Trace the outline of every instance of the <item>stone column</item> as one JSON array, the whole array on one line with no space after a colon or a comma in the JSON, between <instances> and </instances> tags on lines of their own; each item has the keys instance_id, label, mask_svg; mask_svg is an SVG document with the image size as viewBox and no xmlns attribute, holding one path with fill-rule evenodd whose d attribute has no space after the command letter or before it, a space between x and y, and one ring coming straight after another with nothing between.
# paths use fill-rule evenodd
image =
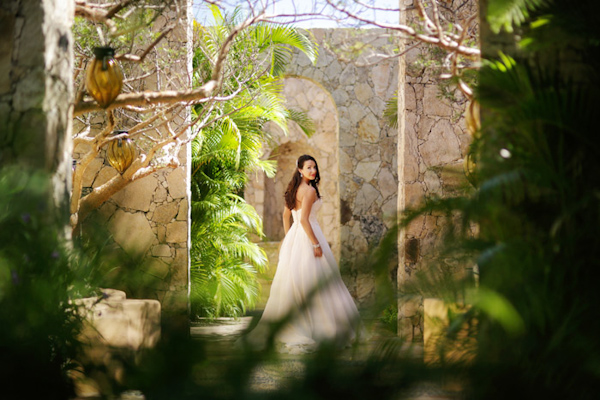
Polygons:
<instances>
[{"instance_id":1,"label":"stone column","mask_svg":"<svg viewBox=\"0 0 600 400\"><path fill-rule=\"evenodd\" d=\"M137 269L139 279L135 284L118 286L122 282L115 282L113 289L126 290L128 299L155 299L161 303L163 333L189 334L190 244L190 186L191 146L188 142L177 154L179 164L178 168L162 168L147 176L133 181L116 193L93 214L95 221L106 226L116 244L110 251L113 255L123 253L122 260L132 257L140 260ZM161 60L170 60L169 65L162 75L155 74L142 80L136 90L182 90L191 86L192 57L192 12L191 0L178 2L178 7L165 10L151 26L156 33L175 21L179 21L175 29L167 35L148 58L157 63ZM118 173L106 160L103 152L87 167L83 177L84 192L101 186ZM190 115L189 110L166 116L171 119L171 126L175 131L189 122ZM87 150L85 144L74 148L74 159L81 158ZM141 151L147 151L151 146L142 137L135 137ZM168 131L161 129L150 133L155 139L169 135ZM121 118L119 128L129 128L131 123ZM104 120L104 113L98 113L97 120ZM133 71L132 76L144 74L139 71Z\"/></svg>"},{"instance_id":2,"label":"stone column","mask_svg":"<svg viewBox=\"0 0 600 400\"><path fill-rule=\"evenodd\" d=\"M35 1L3 0L0 7L0 167L19 165L47 171L53 178L51 198L54 204L65 217L65 226L68 222L68 202L70 190L71 158L72 145L70 109L72 94L73 42L70 30L74 13L74 1L39 0Z\"/></svg>"},{"instance_id":3,"label":"stone column","mask_svg":"<svg viewBox=\"0 0 600 400\"><path fill-rule=\"evenodd\" d=\"M405 187L406 179L405 175L406 151L406 114L404 111L406 107L405 86L406 88L406 60L404 55L398 59L398 139L397 143L398 159L398 218L406 207L405 192ZM398 306L398 336L408 339L412 337L412 324L409 318L414 314L416 306L411 302L405 302L399 295ZM408 278L407 262L405 249L406 243L406 234L404 230L400 230L398 236L398 262L397 279L399 288L401 291L401 286ZM399 0L399 23L404 25L407 21L404 0ZM405 41L400 38L398 52L401 53L405 51Z\"/></svg>"}]
</instances>

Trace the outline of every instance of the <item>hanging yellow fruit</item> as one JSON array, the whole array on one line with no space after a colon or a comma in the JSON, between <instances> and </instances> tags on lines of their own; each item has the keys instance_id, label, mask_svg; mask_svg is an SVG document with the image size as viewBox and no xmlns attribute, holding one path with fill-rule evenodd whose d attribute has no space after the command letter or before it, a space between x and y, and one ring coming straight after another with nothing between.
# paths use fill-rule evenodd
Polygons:
<instances>
[{"instance_id":1,"label":"hanging yellow fruit","mask_svg":"<svg viewBox=\"0 0 600 400\"><path fill-rule=\"evenodd\" d=\"M113 140L109 143L107 151L107 159L110 165L119 171L122 175L132 163L136 156L137 152L132 140L128 138L124 138ZM118 130L113 132L114 135L127 134L127 131L123 130Z\"/></svg>"},{"instance_id":2,"label":"hanging yellow fruit","mask_svg":"<svg viewBox=\"0 0 600 400\"><path fill-rule=\"evenodd\" d=\"M88 92L102 108L108 107L121 92L123 84L123 74L120 66L114 56L114 49L109 47L96 47L94 50L95 58L89 65L86 72L86 87Z\"/></svg>"}]
</instances>

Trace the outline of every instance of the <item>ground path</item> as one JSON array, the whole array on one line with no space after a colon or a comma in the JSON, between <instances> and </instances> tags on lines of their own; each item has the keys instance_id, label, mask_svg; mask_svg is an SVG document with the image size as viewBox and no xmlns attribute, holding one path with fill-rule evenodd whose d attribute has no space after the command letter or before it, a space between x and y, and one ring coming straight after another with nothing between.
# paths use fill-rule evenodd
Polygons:
<instances>
[{"instance_id":1,"label":"ground path","mask_svg":"<svg viewBox=\"0 0 600 400\"><path fill-rule=\"evenodd\" d=\"M213 365L214 376L207 375L205 379L213 379L220 373L218 366L238 357L241 351L235 347L235 342L249 325L251 321L251 316L238 319L221 319L211 322L194 324L191 329L191 336L196 340L205 342L207 350L207 358ZM311 362L311 355L276 354L275 358L271 357L253 366L249 386L251 391L257 394L266 394L280 390L285 390L290 383L306 374L307 365ZM375 323L368 328L370 337L367 342L358 346L338 351L335 355L339 365L351 366L362 366L376 352L384 346L392 346L396 343L401 346L400 340L390 332L383 329ZM461 398L455 393L440 389L440 385L432 384L420 384L409 389L409 395L400 398L418 400L444 400ZM422 345L414 345L408 346L404 345L405 354L416 359L422 357ZM381 398L374 394L374 398Z\"/></svg>"}]
</instances>

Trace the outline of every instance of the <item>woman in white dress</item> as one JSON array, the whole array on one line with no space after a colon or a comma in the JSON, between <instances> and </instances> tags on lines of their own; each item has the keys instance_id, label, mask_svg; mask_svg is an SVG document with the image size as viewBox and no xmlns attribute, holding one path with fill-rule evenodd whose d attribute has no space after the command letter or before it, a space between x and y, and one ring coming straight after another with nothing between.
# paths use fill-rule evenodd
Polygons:
<instances>
[{"instance_id":1,"label":"woman in white dress","mask_svg":"<svg viewBox=\"0 0 600 400\"><path fill-rule=\"evenodd\" d=\"M353 300L341 278L337 263L332 252L316 219L316 214L322 203L318 188L320 176L316 160L311 155L301 155L297 161L297 169L288 186L285 196L285 205L283 215L283 226L286 234L281 246L278 265L272 284L269 298L260 321L253 331L243 339L255 347L264 347L269 340L274 340L278 350L292 352L313 351L319 343L325 342L341 346L349 345L361 336L363 331L358 312ZM294 222L289 224L291 216Z\"/></svg>"}]
</instances>

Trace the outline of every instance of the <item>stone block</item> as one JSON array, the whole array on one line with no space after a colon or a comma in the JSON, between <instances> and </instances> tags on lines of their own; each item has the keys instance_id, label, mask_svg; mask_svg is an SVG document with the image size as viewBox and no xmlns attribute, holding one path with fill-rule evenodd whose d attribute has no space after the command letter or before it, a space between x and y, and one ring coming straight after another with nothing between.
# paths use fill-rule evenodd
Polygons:
<instances>
[{"instance_id":1,"label":"stone block","mask_svg":"<svg viewBox=\"0 0 600 400\"><path fill-rule=\"evenodd\" d=\"M406 229L406 236L411 237L421 237L423 233L424 229L425 222L425 218L424 216L421 216L417 217L410 223Z\"/></svg>"},{"instance_id":2,"label":"stone block","mask_svg":"<svg viewBox=\"0 0 600 400\"><path fill-rule=\"evenodd\" d=\"M187 242L188 238L188 225L187 221L178 221L170 223L166 227L166 243L176 243Z\"/></svg>"},{"instance_id":3,"label":"stone block","mask_svg":"<svg viewBox=\"0 0 600 400\"><path fill-rule=\"evenodd\" d=\"M406 110L416 111L417 107L417 104L415 90L413 86L408 84L404 86L405 90L405 106Z\"/></svg>"},{"instance_id":4,"label":"stone block","mask_svg":"<svg viewBox=\"0 0 600 400\"><path fill-rule=\"evenodd\" d=\"M163 224L169 223L174 219L177 214L179 210L179 204L176 202L171 202L157 207L152 216L152 221Z\"/></svg>"},{"instance_id":5,"label":"stone block","mask_svg":"<svg viewBox=\"0 0 600 400\"><path fill-rule=\"evenodd\" d=\"M436 123L437 120L434 118L429 116L423 115L418 119L418 123L414 125L416 129L417 133L417 137L426 141L430 134L432 128Z\"/></svg>"},{"instance_id":6,"label":"stone block","mask_svg":"<svg viewBox=\"0 0 600 400\"><path fill-rule=\"evenodd\" d=\"M153 198L154 192L159 184L155 176L150 175L132 182L113 196L113 199L122 207L146 212L149 211Z\"/></svg>"},{"instance_id":7,"label":"stone block","mask_svg":"<svg viewBox=\"0 0 600 400\"><path fill-rule=\"evenodd\" d=\"M354 89L354 93L359 102L366 106L367 106L369 102L372 98L374 94L372 89L367 83L363 82L361 82L356 85Z\"/></svg>"},{"instance_id":8,"label":"stone block","mask_svg":"<svg viewBox=\"0 0 600 400\"><path fill-rule=\"evenodd\" d=\"M105 165L98 173L95 180L94 181L94 187L98 187L103 185L110 180L119 174L116 169L107 165Z\"/></svg>"},{"instance_id":9,"label":"stone block","mask_svg":"<svg viewBox=\"0 0 600 400\"><path fill-rule=\"evenodd\" d=\"M387 229L391 228L397 223L398 205L398 200L396 195L392 196L384 202L381 208L382 214L382 219Z\"/></svg>"},{"instance_id":10,"label":"stone block","mask_svg":"<svg viewBox=\"0 0 600 400\"><path fill-rule=\"evenodd\" d=\"M175 285L187 285L188 277L188 259L189 253L187 249L183 248L178 248L180 249L176 249L175 257L171 266L171 283Z\"/></svg>"},{"instance_id":11,"label":"stone block","mask_svg":"<svg viewBox=\"0 0 600 400\"><path fill-rule=\"evenodd\" d=\"M386 98L386 93L390 83L390 73L391 67L389 63L379 63L371 69L370 75L374 86L375 94L381 98Z\"/></svg>"},{"instance_id":12,"label":"stone block","mask_svg":"<svg viewBox=\"0 0 600 400\"><path fill-rule=\"evenodd\" d=\"M371 274L359 273L356 280L356 291L357 301L360 303L364 303L369 301L374 296L375 290L375 277Z\"/></svg>"},{"instance_id":13,"label":"stone block","mask_svg":"<svg viewBox=\"0 0 600 400\"><path fill-rule=\"evenodd\" d=\"M357 165L354 171L355 175L359 176L366 182L370 182L374 177L381 164L381 161L360 161Z\"/></svg>"},{"instance_id":14,"label":"stone block","mask_svg":"<svg viewBox=\"0 0 600 400\"><path fill-rule=\"evenodd\" d=\"M335 102L338 107L341 106L346 105L346 102L347 104L349 98L347 92L344 90L340 89L336 89L332 94L332 96Z\"/></svg>"},{"instance_id":15,"label":"stone block","mask_svg":"<svg viewBox=\"0 0 600 400\"><path fill-rule=\"evenodd\" d=\"M380 128L379 123L377 119L373 114L369 112L364 119L361 120L358 124L358 134L361 139L367 142L373 143L377 143L380 136Z\"/></svg>"},{"instance_id":16,"label":"stone block","mask_svg":"<svg viewBox=\"0 0 600 400\"><path fill-rule=\"evenodd\" d=\"M433 166L445 164L453 162L461 158L460 142L456 136L449 121L442 119L435 124L432 128L428 138L420 147L420 151L424 162L429 166Z\"/></svg>"},{"instance_id":17,"label":"stone block","mask_svg":"<svg viewBox=\"0 0 600 400\"><path fill-rule=\"evenodd\" d=\"M376 201L382 196L377 189L370 184L367 183L362 186L356 195L354 206L354 215L359 215L363 214L369 210L374 206Z\"/></svg>"},{"instance_id":18,"label":"stone block","mask_svg":"<svg viewBox=\"0 0 600 400\"><path fill-rule=\"evenodd\" d=\"M330 80L335 82L338 78L339 77L341 72L342 72L342 68L340 64L338 61L334 59L334 62L331 62L328 67L324 69L324 75Z\"/></svg>"},{"instance_id":19,"label":"stone block","mask_svg":"<svg viewBox=\"0 0 600 400\"><path fill-rule=\"evenodd\" d=\"M457 162L446 165L441 171L441 176L444 193L449 194L455 194L461 191L461 189L468 187L470 185L467 180L464 172L462 160Z\"/></svg>"},{"instance_id":20,"label":"stone block","mask_svg":"<svg viewBox=\"0 0 600 400\"><path fill-rule=\"evenodd\" d=\"M357 73L356 67L352 64L348 64L341 73L339 78L339 82L340 86L354 85L356 81Z\"/></svg>"},{"instance_id":21,"label":"stone block","mask_svg":"<svg viewBox=\"0 0 600 400\"><path fill-rule=\"evenodd\" d=\"M179 315L184 316L187 320L187 306L188 298L187 289L183 288L180 290L175 290L172 289L165 293L162 303L163 307L163 313L171 317L175 315Z\"/></svg>"},{"instance_id":22,"label":"stone block","mask_svg":"<svg viewBox=\"0 0 600 400\"><path fill-rule=\"evenodd\" d=\"M153 246L151 252L153 256L158 257L171 257L172 255L172 251L170 246L165 244L158 244L160 245Z\"/></svg>"},{"instance_id":23,"label":"stone block","mask_svg":"<svg viewBox=\"0 0 600 400\"><path fill-rule=\"evenodd\" d=\"M106 201L98 210L98 216L100 217L100 221L106 222L112 217L115 212L117 208L117 206L113 203L115 202Z\"/></svg>"},{"instance_id":24,"label":"stone block","mask_svg":"<svg viewBox=\"0 0 600 400\"><path fill-rule=\"evenodd\" d=\"M183 168L177 168L172 171L167 177L168 187L169 193L173 199L185 198L187 194L187 189L188 183L186 174Z\"/></svg>"},{"instance_id":25,"label":"stone block","mask_svg":"<svg viewBox=\"0 0 600 400\"><path fill-rule=\"evenodd\" d=\"M355 146L356 142L356 132L354 128L353 130L350 121L346 118L340 118L340 128L339 132L340 142L340 146Z\"/></svg>"},{"instance_id":26,"label":"stone block","mask_svg":"<svg viewBox=\"0 0 600 400\"><path fill-rule=\"evenodd\" d=\"M413 207L419 205L423 200L425 192L422 183L418 182L414 183L409 183L405 184L405 203L406 207Z\"/></svg>"},{"instance_id":27,"label":"stone block","mask_svg":"<svg viewBox=\"0 0 600 400\"><path fill-rule=\"evenodd\" d=\"M127 349L136 351L141 349L154 347L160 338L161 304L155 300L127 299L107 299L95 304L88 312L83 331L81 335L83 342L91 344L92 350L87 355L94 355L93 348L100 347L103 351L98 356L105 357L106 347L113 348Z\"/></svg>"},{"instance_id":28,"label":"stone block","mask_svg":"<svg viewBox=\"0 0 600 400\"><path fill-rule=\"evenodd\" d=\"M161 280L164 280L168 275L171 267L160 259L153 258L144 263L141 268L143 272ZM153 255L155 249L164 246L168 247L167 245L161 245L153 247L152 251ZM168 251L168 255L170 256L171 252L169 247Z\"/></svg>"},{"instance_id":29,"label":"stone block","mask_svg":"<svg viewBox=\"0 0 600 400\"><path fill-rule=\"evenodd\" d=\"M374 97L369 101L368 106L369 110L375 115L378 116L383 116L386 107L386 103L378 97ZM395 135L397 135L397 131L395 129Z\"/></svg>"},{"instance_id":30,"label":"stone block","mask_svg":"<svg viewBox=\"0 0 600 400\"><path fill-rule=\"evenodd\" d=\"M451 116L452 110L447 100L440 98L439 89L437 85L426 85L424 91L423 103L424 107L424 114L429 115L447 117Z\"/></svg>"},{"instance_id":31,"label":"stone block","mask_svg":"<svg viewBox=\"0 0 600 400\"><path fill-rule=\"evenodd\" d=\"M156 190L154 194L154 202L156 203L160 203L164 202L167 198L167 193L168 195L167 189L165 188L161 185L159 185Z\"/></svg>"},{"instance_id":32,"label":"stone block","mask_svg":"<svg viewBox=\"0 0 600 400\"><path fill-rule=\"evenodd\" d=\"M441 182L437 174L431 170L427 170L424 175L424 182L427 189L428 194L434 194L440 196L442 195L442 187Z\"/></svg>"},{"instance_id":33,"label":"stone block","mask_svg":"<svg viewBox=\"0 0 600 400\"><path fill-rule=\"evenodd\" d=\"M379 143L374 144L368 143L362 143L355 148L354 158L358 161L378 161L381 159L379 154L381 149Z\"/></svg>"},{"instance_id":34,"label":"stone block","mask_svg":"<svg viewBox=\"0 0 600 400\"><path fill-rule=\"evenodd\" d=\"M354 126L358 124L367 114L371 115L371 117L377 119L369 112L368 114L366 108L356 101L353 101L348 108L348 117L350 121Z\"/></svg>"},{"instance_id":35,"label":"stone block","mask_svg":"<svg viewBox=\"0 0 600 400\"><path fill-rule=\"evenodd\" d=\"M348 154L344 150L340 149L339 152L339 162L340 172L343 174L349 173L354 170L353 169L353 165L352 160Z\"/></svg>"},{"instance_id":36,"label":"stone block","mask_svg":"<svg viewBox=\"0 0 600 400\"><path fill-rule=\"evenodd\" d=\"M104 160L101 158L96 158L92 160L86 169L83 174L82 183L82 187L92 187L98 173L104 165ZM97 187L99 185L93 185Z\"/></svg>"},{"instance_id":37,"label":"stone block","mask_svg":"<svg viewBox=\"0 0 600 400\"><path fill-rule=\"evenodd\" d=\"M122 210L117 210L108 225L109 230L112 234L115 242L129 254L134 256L137 255L142 255L146 253L156 238L149 223L144 214L140 213L129 213Z\"/></svg>"},{"instance_id":38,"label":"stone block","mask_svg":"<svg viewBox=\"0 0 600 400\"><path fill-rule=\"evenodd\" d=\"M398 182L397 180L389 169L390 168L382 168L379 173L377 177L377 185L382 195L383 199L386 199L391 196L396 194L398 191Z\"/></svg>"},{"instance_id":39,"label":"stone block","mask_svg":"<svg viewBox=\"0 0 600 400\"><path fill-rule=\"evenodd\" d=\"M176 219L179 221L187 221L188 219L189 209L189 205L188 200L183 199L185 200L180 201L179 206L179 208ZM264 197L264 193L260 193L263 195Z\"/></svg>"}]
</instances>

